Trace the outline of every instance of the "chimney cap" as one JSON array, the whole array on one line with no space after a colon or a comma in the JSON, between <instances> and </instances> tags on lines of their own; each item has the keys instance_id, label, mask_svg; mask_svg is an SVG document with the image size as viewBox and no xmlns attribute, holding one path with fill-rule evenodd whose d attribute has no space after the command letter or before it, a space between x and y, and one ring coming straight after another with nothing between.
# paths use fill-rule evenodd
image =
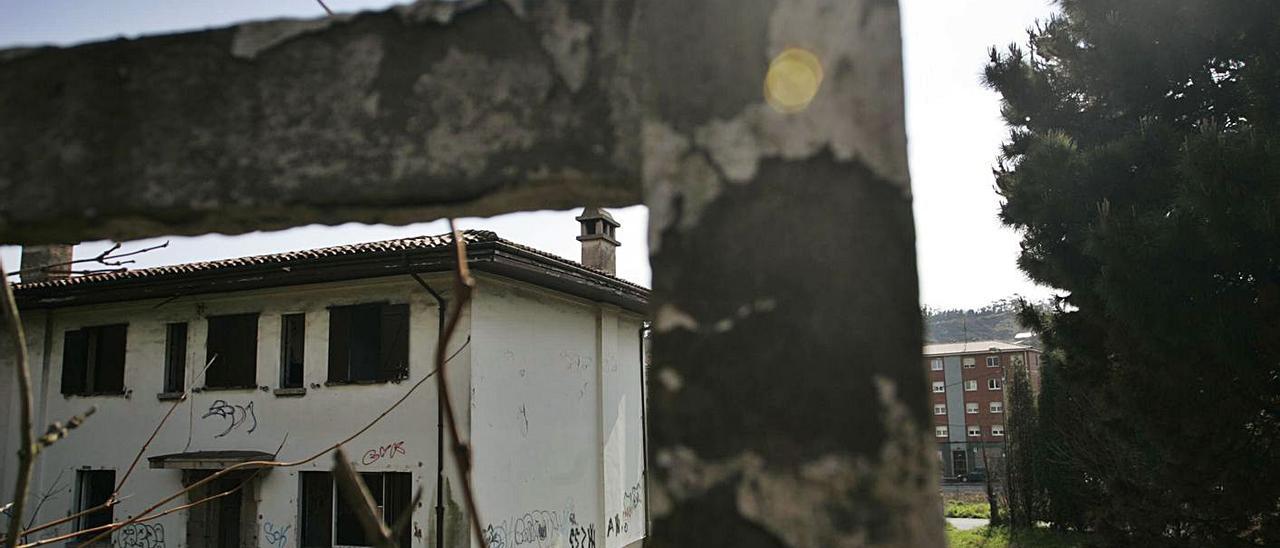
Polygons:
<instances>
[{"instance_id":1,"label":"chimney cap","mask_svg":"<svg viewBox=\"0 0 1280 548\"><path fill-rule=\"evenodd\" d=\"M575 218L580 222L591 220L602 220L616 228L621 225L612 216L612 215L602 208L596 207L586 207L580 215Z\"/></svg>"},{"instance_id":2,"label":"chimney cap","mask_svg":"<svg viewBox=\"0 0 1280 548\"><path fill-rule=\"evenodd\" d=\"M620 243L616 238L616 229L621 225L606 211L602 208L594 207L585 207L581 215L575 217L581 226L580 234L576 239L582 242L593 240L603 240L620 247Z\"/></svg>"}]
</instances>

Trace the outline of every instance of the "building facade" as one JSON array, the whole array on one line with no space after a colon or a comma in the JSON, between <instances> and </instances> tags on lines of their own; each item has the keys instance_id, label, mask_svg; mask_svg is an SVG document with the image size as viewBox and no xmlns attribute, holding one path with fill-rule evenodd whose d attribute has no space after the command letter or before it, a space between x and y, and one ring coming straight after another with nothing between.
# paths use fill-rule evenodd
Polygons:
<instances>
[{"instance_id":1,"label":"building facade","mask_svg":"<svg viewBox=\"0 0 1280 548\"><path fill-rule=\"evenodd\" d=\"M223 468L257 460L298 463L370 425L343 448L388 522L407 511L413 520L400 540L402 547L472 546L468 514L436 390L435 355L451 298L454 245L445 235L19 284L16 291L27 332L38 425L97 409L84 425L39 455L26 512L37 525L95 507L118 492L118 505L33 534L28 540L50 539L140 515L153 505ZM648 291L598 270L503 240L489 232L467 232L468 260L477 285L446 348L449 387L462 436L470 443L480 523L491 546L621 547L639 544L647 532L644 437L643 327ZM160 505L160 512L225 492L231 493L203 504L129 525L113 534L112 545L132 548L369 546L369 542L334 485L332 453L319 458L286 466L251 466ZM0 360L0 426L4 426L0 492L12 493L18 419L11 351ZM88 539L87 533L60 541L60 545ZM421 504L411 507L415 492L423 493Z\"/></svg>"},{"instance_id":2,"label":"building facade","mask_svg":"<svg viewBox=\"0 0 1280 548\"><path fill-rule=\"evenodd\" d=\"M925 345L923 357L931 389L931 410L934 420L934 437L938 445L938 455L944 479L957 479L1001 464L1004 452L1004 431L1007 413L1007 401L1005 395L1006 369L1019 362L1026 364L1034 386L1038 383L1040 360L1039 351L1032 347L995 341Z\"/></svg>"}]
</instances>

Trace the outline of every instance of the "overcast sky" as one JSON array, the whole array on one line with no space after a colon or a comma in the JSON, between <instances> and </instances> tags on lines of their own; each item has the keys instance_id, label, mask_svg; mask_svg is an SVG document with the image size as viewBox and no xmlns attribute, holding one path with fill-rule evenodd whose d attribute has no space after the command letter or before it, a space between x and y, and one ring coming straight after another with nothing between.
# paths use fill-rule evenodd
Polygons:
<instances>
[{"instance_id":1,"label":"overcast sky","mask_svg":"<svg viewBox=\"0 0 1280 548\"><path fill-rule=\"evenodd\" d=\"M998 96L982 87L979 79L989 46L1025 41L1025 29L1052 12L1048 0L901 0L904 30L909 148L915 206L922 303L937 308L974 307L1014 294L1043 299L1050 290L1033 285L1016 267L1018 234L1001 226L996 216L999 204L991 171L1005 130L999 118ZM22 45L63 44L224 25L234 22L272 17L318 17L324 14L314 0L121 0L88 2L84 0L0 0L0 48ZM434 222L398 227L375 225L307 226L284 231L227 237L218 235L171 238L171 246L138 257L137 267L223 258L444 232L444 222ZM460 227L492 229L503 237L577 260L575 212L546 211L461 220ZM645 241L647 213L641 205L612 212L620 223L619 275L647 286L650 278ZM326 0L338 12L381 8L396 2L387 0ZM77 247L76 257L94 256L111 242L88 242ZM0 247L6 269L17 270L18 250ZM127 250L166 240L162 238L126 244Z\"/></svg>"}]
</instances>

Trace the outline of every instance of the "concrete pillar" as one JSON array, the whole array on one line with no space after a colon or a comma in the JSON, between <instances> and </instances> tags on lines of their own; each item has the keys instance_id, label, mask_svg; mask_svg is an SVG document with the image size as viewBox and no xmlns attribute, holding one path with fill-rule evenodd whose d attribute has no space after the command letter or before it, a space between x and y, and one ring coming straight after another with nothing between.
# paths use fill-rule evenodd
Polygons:
<instances>
[{"instance_id":1,"label":"concrete pillar","mask_svg":"<svg viewBox=\"0 0 1280 548\"><path fill-rule=\"evenodd\" d=\"M26 282L36 282L69 277L74 248L73 244L50 244L46 245L27 245L22 247L21 264L21 281Z\"/></svg>"}]
</instances>

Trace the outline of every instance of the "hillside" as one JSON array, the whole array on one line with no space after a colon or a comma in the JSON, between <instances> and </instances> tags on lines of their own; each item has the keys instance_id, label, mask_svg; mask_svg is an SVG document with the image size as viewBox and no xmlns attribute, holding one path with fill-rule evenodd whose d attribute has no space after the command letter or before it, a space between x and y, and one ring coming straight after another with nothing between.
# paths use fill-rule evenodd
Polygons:
<instances>
[{"instance_id":1,"label":"hillside","mask_svg":"<svg viewBox=\"0 0 1280 548\"><path fill-rule=\"evenodd\" d=\"M925 325L925 339L927 343L941 343L986 340L996 340L1038 346L1037 338L1015 340L1016 334L1028 331L1020 323L1017 317L1017 302L1012 299L1003 299L978 309L958 309L940 310L927 308L923 310Z\"/></svg>"}]
</instances>

